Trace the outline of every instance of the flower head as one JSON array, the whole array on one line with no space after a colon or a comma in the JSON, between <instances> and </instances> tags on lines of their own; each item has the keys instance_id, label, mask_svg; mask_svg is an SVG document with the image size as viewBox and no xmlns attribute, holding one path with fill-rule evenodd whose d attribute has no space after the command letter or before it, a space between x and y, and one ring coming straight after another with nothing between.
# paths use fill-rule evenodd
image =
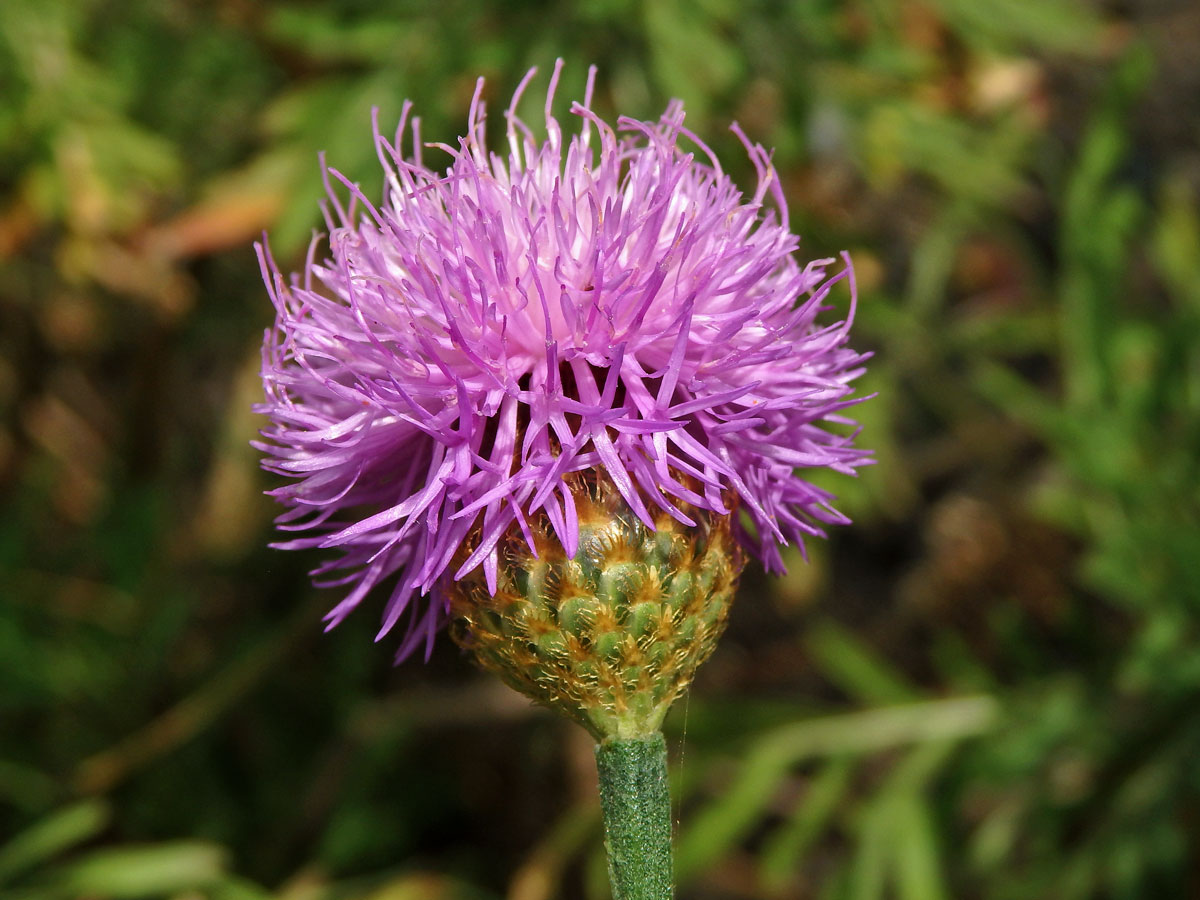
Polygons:
<instances>
[{"instance_id":1,"label":"flower head","mask_svg":"<svg viewBox=\"0 0 1200 900\"><path fill-rule=\"evenodd\" d=\"M785 202L768 153L733 126L759 176L754 192L742 194L707 146L685 127L682 103L672 102L657 123L620 118L614 128L590 109L595 71L590 71L584 101L570 107L580 126L569 138L551 112L561 60L547 90L543 140L514 113L533 71L520 84L506 114L506 152L487 150L481 79L470 108L467 133L456 145L423 145L408 103L393 140L374 134L387 185L378 206L335 170L326 171L344 190L329 189L327 253L313 241L303 275L285 281L266 249L258 250L277 317L264 345L265 467L291 480L271 493L286 507L278 527L304 535L276 546L340 550L314 572L319 583L349 588L327 618L332 628L381 583L389 590L380 637L408 616L400 656L431 642L448 609L447 585L474 572L496 593L502 540L520 539L535 556L534 517L546 521L568 559L579 549L580 520L572 485L577 473L601 473L633 516L652 531L663 515L691 528L698 512L731 517L734 538L773 571L783 568L779 547L847 520L831 506L832 496L804 479L805 469L826 468L849 474L869 459L841 411L858 401L850 386L866 358L846 346L855 290L849 264L831 276L831 258L799 265ZM850 286L850 314L845 322L817 323L831 289L844 278ZM431 168L422 149L445 154L446 168Z\"/></svg>"}]
</instances>

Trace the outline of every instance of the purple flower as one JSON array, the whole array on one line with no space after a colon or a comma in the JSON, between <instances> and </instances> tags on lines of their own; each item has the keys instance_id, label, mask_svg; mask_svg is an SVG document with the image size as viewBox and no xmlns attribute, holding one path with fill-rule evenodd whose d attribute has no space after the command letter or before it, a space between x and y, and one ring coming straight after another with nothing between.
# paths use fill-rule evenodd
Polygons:
<instances>
[{"instance_id":1,"label":"purple flower","mask_svg":"<svg viewBox=\"0 0 1200 900\"><path fill-rule=\"evenodd\" d=\"M528 518L542 508L569 556L575 553L579 528L566 474L602 468L636 516L653 529L656 512L692 524L675 501L737 517L738 539L772 570L783 570L779 547L847 520L831 506L833 496L800 477L804 469L825 468L848 474L870 460L841 411L858 401L850 386L866 357L846 347L855 302L851 264L829 276L830 258L799 265L784 199L768 153L733 126L758 174L757 187L746 197L724 172L711 150L685 127L682 103L672 102L657 123L620 118L615 129L590 110L595 71L590 70L584 102L571 105L579 130L568 138L550 112L562 61L551 78L545 105L546 139L539 141L514 112L533 71L520 84L505 116L507 144L503 155L487 151L481 78L459 146L427 144L449 160L441 172L424 162L418 122L406 104L393 142L374 132L387 187L378 207L334 169L348 202L327 182L328 252L311 245L304 273L285 282L267 249L257 248L277 317L263 350L264 467L291 480L270 493L288 508L277 520L280 529L306 533L279 548L336 548L341 554L313 571L319 585L344 585L349 591L326 619L335 626L381 582L389 589L380 638L407 616L400 657L424 642L427 653L447 610L439 585L481 567L495 591L499 538L515 526L529 538ZM833 286L847 280L851 311L845 323L816 324ZM413 155L401 150L408 131Z\"/></svg>"}]
</instances>

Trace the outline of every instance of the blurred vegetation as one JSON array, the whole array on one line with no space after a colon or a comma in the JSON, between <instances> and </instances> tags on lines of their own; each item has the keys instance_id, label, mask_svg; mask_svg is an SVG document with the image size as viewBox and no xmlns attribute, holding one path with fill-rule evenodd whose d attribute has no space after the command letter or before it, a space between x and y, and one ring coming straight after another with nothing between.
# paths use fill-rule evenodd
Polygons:
<instances>
[{"instance_id":1,"label":"blurred vegetation","mask_svg":"<svg viewBox=\"0 0 1200 900\"><path fill-rule=\"evenodd\" d=\"M268 228L278 257L296 264L318 217L318 153L377 191L369 108L388 121L411 96L432 140L456 136L477 74L498 102L528 67L567 58L564 93L578 96L589 62L601 66L598 108L650 118L676 95L734 172L748 173L729 121L773 147L807 256L852 250L862 291L857 342L876 351L860 416L880 462L856 482L830 481L856 519L778 580L748 574L727 640L668 724L676 754L681 898L975 899L1200 897L1200 107L1200 10L1193 3L970 0L485 2L165 0L4 0L0 19L0 900L172 896L255 900L605 897L588 738L478 674L444 641L431 662L394 669L367 610L325 637L318 617L331 600L306 584L306 558L266 551L272 513L252 449L259 339L270 313L248 243Z\"/></svg>"}]
</instances>

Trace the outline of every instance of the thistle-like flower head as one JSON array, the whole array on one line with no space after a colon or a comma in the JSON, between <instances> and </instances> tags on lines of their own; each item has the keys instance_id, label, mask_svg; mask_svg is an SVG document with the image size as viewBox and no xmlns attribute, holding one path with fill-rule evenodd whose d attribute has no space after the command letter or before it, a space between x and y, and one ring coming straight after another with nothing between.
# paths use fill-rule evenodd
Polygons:
<instances>
[{"instance_id":1,"label":"thistle-like flower head","mask_svg":"<svg viewBox=\"0 0 1200 900\"><path fill-rule=\"evenodd\" d=\"M266 249L259 254L277 317L263 348L265 468L290 480L271 494L287 507L277 524L299 536L277 546L337 550L314 574L320 584L343 585L347 593L327 618L334 626L378 586L388 593L380 636L407 618L400 656L430 643L448 614L450 586L470 574L495 595L505 561L499 549L519 541L534 557L548 528L569 560L580 547L580 514L571 485L588 472L613 485L630 517L652 531L663 515L688 528L700 517L731 517L731 536L772 570L782 569L780 547L843 521L829 494L804 479L805 470L827 468L848 474L869 460L841 411L858 401L850 386L865 358L846 346L855 293L848 258L834 275L832 258L800 265L779 182L768 153L733 126L758 174L756 188L743 194L707 146L685 127L683 106L673 101L657 122L620 118L614 127L592 112L593 70L582 102L571 105L579 126L569 137L551 112L561 61L546 94L544 136L539 138L514 112L533 72L520 84L505 116L507 147L501 154L487 150L481 79L459 145L425 145L407 103L393 140L374 134L386 181L382 203L374 204L335 170L328 170L328 249L313 241L304 272L285 281ZM845 279L850 299L846 321L818 323L832 288Z\"/></svg>"}]
</instances>

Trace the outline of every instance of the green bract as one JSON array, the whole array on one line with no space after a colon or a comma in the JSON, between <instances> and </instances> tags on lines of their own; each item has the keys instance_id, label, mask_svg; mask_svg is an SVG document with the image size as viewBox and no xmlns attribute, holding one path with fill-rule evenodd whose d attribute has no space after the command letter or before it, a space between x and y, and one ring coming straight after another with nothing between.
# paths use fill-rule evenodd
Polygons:
<instances>
[{"instance_id":1,"label":"green bract","mask_svg":"<svg viewBox=\"0 0 1200 900\"><path fill-rule=\"evenodd\" d=\"M579 519L578 551L573 559L566 555L545 514L528 522L536 553L535 557L516 525L501 541L497 591L491 595L482 572L450 584L452 636L514 689L577 720L599 739L647 736L658 730L669 706L689 685L698 666L709 656L724 628L743 558L731 534L730 517L688 507L683 510L698 523L692 529L663 513L651 531L632 514L608 478L592 473L569 480Z\"/></svg>"}]
</instances>

